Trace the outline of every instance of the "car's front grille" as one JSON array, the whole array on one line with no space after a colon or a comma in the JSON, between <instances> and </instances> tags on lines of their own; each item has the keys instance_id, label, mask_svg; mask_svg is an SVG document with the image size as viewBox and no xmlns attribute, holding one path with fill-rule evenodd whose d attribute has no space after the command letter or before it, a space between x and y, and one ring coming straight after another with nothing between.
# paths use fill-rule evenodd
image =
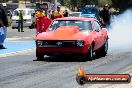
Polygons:
<instances>
[{"instance_id":1,"label":"car's front grille","mask_svg":"<svg viewBox=\"0 0 132 88\"><path fill-rule=\"evenodd\" d=\"M14 21L17 23L20 21L18 20ZM26 22L28 20L23 20L23 22Z\"/></svg>"},{"instance_id":2,"label":"car's front grille","mask_svg":"<svg viewBox=\"0 0 132 88\"><path fill-rule=\"evenodd\" d=\"M77 41L75 40L45 40L47 41L42 41L42 43L40 44L37 43L37 40L36 42L38 46L43 47L77 47Z\"/></svg>"}]
</instances>

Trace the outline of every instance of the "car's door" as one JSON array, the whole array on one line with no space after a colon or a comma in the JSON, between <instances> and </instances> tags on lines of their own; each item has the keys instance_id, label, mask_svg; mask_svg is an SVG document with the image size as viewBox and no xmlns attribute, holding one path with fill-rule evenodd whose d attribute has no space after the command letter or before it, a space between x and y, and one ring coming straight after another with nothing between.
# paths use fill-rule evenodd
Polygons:
<instances>
[{"instance_id":1,"label":"car's door","mask_svg":"<svg viewBox=\"0 0 132 88\"><path fill-rule=\"evenodd\" d=\"M102 40L104 40L103 35L101 28L101 27L97 21L95 20L93 24L93 32L95 36L94 38L95 44L95 49L96 49L100 48L103 44L104 41Z\"/></svg>"}]
</instances>

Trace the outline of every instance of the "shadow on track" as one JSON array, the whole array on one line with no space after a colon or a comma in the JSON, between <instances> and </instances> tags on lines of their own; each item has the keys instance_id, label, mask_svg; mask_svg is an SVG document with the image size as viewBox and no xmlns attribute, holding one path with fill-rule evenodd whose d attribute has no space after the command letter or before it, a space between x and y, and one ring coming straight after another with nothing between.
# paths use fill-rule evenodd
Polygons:
<instances>
[{"instance_id":1,"label":"shadow on track","mask_svg":"<svg viewBox=\"0 0 132 88\"><path fill-rule=\"evenodd\" d=\"M43 60L40 61L52 62L83 62L92 61L100 58L102 57L98 57L95 55L93 59L94 60L85 59L85 58L81 56L69 55L56 55L52 56L45 56ZM37 60L32 60L34 61L38 61L40 60L35 59Z\"/></svg>"}]
</instances>

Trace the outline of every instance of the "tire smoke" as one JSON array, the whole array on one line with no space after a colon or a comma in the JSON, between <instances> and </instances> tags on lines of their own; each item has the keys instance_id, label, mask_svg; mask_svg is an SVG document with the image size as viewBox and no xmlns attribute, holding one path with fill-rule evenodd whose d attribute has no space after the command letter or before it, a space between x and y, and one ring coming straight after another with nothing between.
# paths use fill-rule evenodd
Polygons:
<instances>
[{"instance_id":1,"label":"tire smoke","mask_svg":"<svg viewBox=\"0 0 132 88\"><path fill-rule=\"evenodd\" d=\"M132 51L132 9L128 9L130 10L127 10L123 13L117 16L115 16L114 15L113 20L110 26L109 31L109 39L110 37L109 41L110 47L116 49L114 48L119 49L131 49Z\"/></svg>"}]
</instances>

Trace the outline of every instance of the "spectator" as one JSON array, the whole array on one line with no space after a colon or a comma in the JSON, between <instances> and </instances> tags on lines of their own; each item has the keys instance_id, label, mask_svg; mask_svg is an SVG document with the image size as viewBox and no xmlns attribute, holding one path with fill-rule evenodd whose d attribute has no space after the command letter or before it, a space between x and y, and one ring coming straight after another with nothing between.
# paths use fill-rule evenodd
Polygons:
<instances>
[{"instance_id":1,"label":"spectator","mask_svg":"<svg viewBox=\"0 0 132 88\"><path fill-rule=\"evenodd\" d=\"M23 29L23 21L24 11L23 10L19 10L18 13L19 18L18 25L18 32L21 32L19 31L24 32Z\"/></svg>"},{"instance_id":2,"label":"spectator","mask_svg":"<svg viewBox=\"0 0 132 88\"><path fill-rule=\"evenodd\" d=\"M107 4L102 8L104 9L99 12L100 17L102 20L102 25L106 27L108 27L110 24L111 14L109 10L109 5Z\"/></svg>"},{"instance_id":3,"label":"spectator","mask_svg":"<svg viewBox=\"0 0 132 88\"><path fill-rule=\"evenodd\" d=\"M51 18L53 21L54 19L54 11L52 11Z\"/></svg>"},{"instance_id":4,"label":"spectator","mask_svg":"<svg viewBox=\"0 0 132 88\"><path fill-rule=\"evenodd\" d=\"M43 23L44 19L46 16L45 15L45 11L43 9L39 9L37 13L37 22L36 20L37 26L37 33L40 32L42 32L44 24L43 26Z\"/></svg>"},{"instance_id":5,"label":"spectator","mask_svg":"<svg viewBox=\"0 0 132 88\"><path fill-rule=\"evenodd\" d=\"M63 17L60 11L60 7L57 7L57 11L54 12L54 19L61 18Z\"/></svg>"},{"instance_id":6,"label":"spectator","mask_svg":"<svg viewBox=\"0 0 132 88\"><path fill-rule=\"evenodd\" d=\"M7 31L8 23L8 19L5 11L1 5L0 8L0 49L6 49L3 45L4 41L6 38Z\"/></svg>"},{"instance_id":7,"label":"spectator","mask_svg":"<svg viewBox=\"0 0 132 88\"><path fill-rule=\"evenodd\" d=\"M63 15L64 17L68 17L69 15L68 11L66 10L62 13L65 13Z\"/></svg>"},{"instance_id":8,"label":"spectator","mask_svg":"<svg viewBox=\"0 0 132 88\"><path fill-rule=\"evenodd\" d=\"M38 12L38 17L42 17L45 16L45 11L42 9L41 8Z\"/></svg>"}]
</instances>

